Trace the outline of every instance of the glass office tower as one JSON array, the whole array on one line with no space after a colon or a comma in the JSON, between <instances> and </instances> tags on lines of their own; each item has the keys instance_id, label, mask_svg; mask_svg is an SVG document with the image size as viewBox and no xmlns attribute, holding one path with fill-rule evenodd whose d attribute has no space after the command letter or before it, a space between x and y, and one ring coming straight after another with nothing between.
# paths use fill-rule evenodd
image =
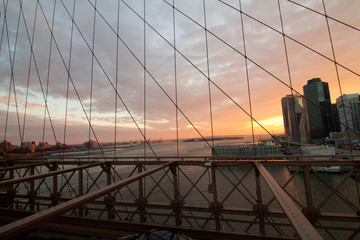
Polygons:
<instances>
[{"instance_id":1,"label":"glass office tower","mask_svg":"<svg viewBox=\"0 0 360 240\"><path fill-rule=\"evenodd\" d=\"M314 78L309 80L305 86L303 86L305 101L304 107L305 107L307 125L310 138L310 142L317 143L321 139L329 136L329 132L334 131L334 124L332 114L332 108L328 83L322 82L320 78Z\"/></svg>"}]
</instances>

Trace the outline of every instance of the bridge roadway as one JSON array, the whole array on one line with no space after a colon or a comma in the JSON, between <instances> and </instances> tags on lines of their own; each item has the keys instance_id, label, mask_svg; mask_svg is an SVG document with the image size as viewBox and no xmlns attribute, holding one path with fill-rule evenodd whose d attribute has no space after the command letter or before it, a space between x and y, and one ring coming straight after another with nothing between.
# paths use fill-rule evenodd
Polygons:
<instances>
[{"instance_id":1,"label":"bridge roadway","mask_svg":"<svg viewBox=\"0 0 360 240\"><path fill-rule=\"evenodd\" d=\"M8 223L0 227L0 238L4 239L13 237L30 229L40 227L51 229L61 229L67 232L83 232L114 237L158 229L164 229L182 233L196 239L339 239L358 239L360 228L360 199L358 181L358 176L360 159L360 155L337 155L335 156L321 156L323 160L316 160L317 156L291 156L286 160L279 156L268 156L263 159L235 157L207 157L121 158L76 158L23 159L4 163L0 171L0 219L2 223ZM331 175L317 171L313 166L333 166L346 167L347 172ZM282 169L287 166L297 167L296 171L290 173L287 168L279 173L275 169ZM317 192L319 186L327 189L321 197ZM340 208L331 208L328 204L334 204ZM327 181L333 178L339 179L335 181Z\"/></svg>"}]
</instances>

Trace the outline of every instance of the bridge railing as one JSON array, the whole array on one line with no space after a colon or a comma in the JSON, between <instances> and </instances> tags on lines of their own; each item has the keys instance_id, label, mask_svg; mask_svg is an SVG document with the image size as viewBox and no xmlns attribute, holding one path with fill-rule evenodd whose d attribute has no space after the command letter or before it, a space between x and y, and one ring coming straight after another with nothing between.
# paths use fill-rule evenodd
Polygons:
<instances>
[{"instance_id":1,"label":"bridge railing","mask_svg":"<svg viewBox=\"0 0 360 240\"><path fill-rule=\"evenodd\" d=\"M310 232L312 228L325 239L350 239L357 236L360 224L359 170L359 156L339 156L321 156L322 160L316 160L316 156L290 156L288 160L271 157L267 159L250 159L222 157L142 158L114 158L110 159L92 158L68 158L34 161L23 160L13 166L0 168L3 178L0 184L0 196L3 215L8 212L42 213L52 218L63 215L72 218L92 219L101 222L107 221L133 224L134 231L151 228L174 228L178 231L195 236L200 234L209 238L216 237L211 233L232 234L249 238L254 236L307 239L300 231ZM43 217L38 220L28 220L30 228L44 222ZM285 208L292 203L299 212L291 213ZM8 231L4 226L0 232L4 234Z\"/></svg>"}]
</instances>

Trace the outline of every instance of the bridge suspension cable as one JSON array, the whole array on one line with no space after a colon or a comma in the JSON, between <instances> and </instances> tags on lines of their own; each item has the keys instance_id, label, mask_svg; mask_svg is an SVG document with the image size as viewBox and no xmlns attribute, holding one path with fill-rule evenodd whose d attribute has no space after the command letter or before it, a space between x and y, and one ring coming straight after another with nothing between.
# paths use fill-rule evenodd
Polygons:
<instances>
[{"instance_id":1,"label":"bridge suspension cable","mask_svg":"<svg viewBox=\"0 0 360 240\"><path fill-rule=\"evenodd\" d=\"M119 113L118 104L119 100L144 141L144 157L147 146L156 157L156 153L149 142L148 129L151 119L148 104L152 82L161 91L175 110L176 151L179 156L179 113L212 150L214 146L214 121L213 117L214 109L214 89L223 95L232 104L249 118L253 143L255 140L254 123L269 135L276 139L275 135L254 116L253 109L252 89L249 71L254 66L273 79L290 90L292 96L296 94L300 96L323 111L323 109L308 99L293 86L292 79L293 75L289 61L288 41L308 50L326 60L334 64L341 100L344 105L342 86L339 71L339 67L360 78L360 74L337 59L329 21L333 21L353 31L360 32L359 28L327 14L326 4L322 0L323 13L299 3L289 0L285 2L325 18L332 54L331 58L312 47L286 33L282 13L282 6L283 2L277 1L277 6L281 30L277 29L264 21L253 16L243 9L241 0L238 1L238 8L222 0L215 1L231 10L239 13L242 43L243 47L242 51L219 35L212 31L207 20L209 13L207 13L208 3L202 0L202 23L183 10L172 1L163 0L164 6L171 8L172 18L171 27L172 39L162 33L160 29L149 21L147 4L143 0L142 15L135 5L123 0L117 2L117 6L115 26L99 7L97 1L88 0L88 5L93 9L91 42L86 35L86 29L82 29L79 24L81 18L77 18L76 4L86 4L73 0L72 9L62 0L52 2L53 6L38 0L33 10L32 33L29 29L29 12L24 13L24 4L22 0L17 1L18 12L14 43L12 47L7 14L16 4L3 0L3 19L0 43L0 54L5 56L3 41L7 42L10 76L9 86L7 94L7 107L4 128L4 141L8 138L8 122L12 98L14 98L16 116L20 142L24 143L25 139L29 105L29 97L32 92L32 71L35 70L44 106L42 133L42 142L45 142L47 120L49 122L54 140L58 142L53 116L56 109L49 109L49 89L54 81L52 74L54 66L52 62L55 57L53 49L54 45L67 76L65 81L66 89L63 132L63 143L67 142L70 92L70 83L88 125L88 139L90 143L92 134L100 146L100 141L94 128L94 92L95 76L99 70L94 67L99 67L101 73L114 95L114 149L116 150L118 124L122 125L118 120ZM208 102L209 110L209 130L211 137L211 144L196 123L179 103L178 88L178 55L207 81ZM245 109L244 104L217 83L212 75L209 36L244 59L249 110ZM258 23L266 29L281 36L288 78L285 80L249 55L247 36L244 19ZM143 118L142 125L136 118L137 113L129 107L128 96L121 94L118 87L120 74L119 67L121 57L119 53L121 47L127 50L139 67L143 69ZM151 39L147 35L153 33L172 49L174 85L174 96L172 96L150 67L147 51L152 49ZM205 72L177 43L177 24L176 17L181 17L188 20L204 32L205 62ZM74 82L72 74L74 39L75 34L82 39L82 44L76 39L76 44L81 44L91 55L90 78L90 90L88 100L79 94L79 86ZM120 27L121 11L126 11L134 15L143 24L143 61L132 46L125 39ZM18 38L21 30L25 30L29 52L29 58L27 69L24 108L23 112L19 110L19 86L15 81L16 76L15 72L20 70L15 59L19 47ZM105 67L106 63L98 54L101 45L95 44L98 36L97 29L100 24L109 30L116 41L115 68L115 78ZM34 51L34 44L39 34L39 24L38 8L39 8L49 36L46 77L41 73L45 70L37 63L43 59ZM69 35L68 50L62 48L62 36L55 32L58 26L56 20L57 14L65 14L71 23L71 30ZM345 112L345 122L338 123L346 127L355 134L360 135L348 126L347 113ZM23 114L22 125L19 119ZM68 54L67 60L64 54Z\"/></svg>"}]
</instances>

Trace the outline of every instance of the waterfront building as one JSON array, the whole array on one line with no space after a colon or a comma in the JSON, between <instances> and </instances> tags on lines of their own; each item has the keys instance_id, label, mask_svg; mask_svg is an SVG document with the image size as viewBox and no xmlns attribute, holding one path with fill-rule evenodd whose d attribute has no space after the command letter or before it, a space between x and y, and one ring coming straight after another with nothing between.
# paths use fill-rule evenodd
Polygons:
<instances>
[{"instance_id":1,"label":"waterfront building","mask_svg":"<svg viewBox=\"0 0 360 240\"><path fill-rule=\"evenodd\" d=\"M35 141L26 141L28 142L24 142L20 145L22 145L22 148L23 152L27 152L34 153L35 151Z\"/></svg>"},{"instance_id":2,"label":"waterfront building","mask_svg":"<svg viewBox=\"0 0 360 240\"><path fill-rule=\"evenodd\" d=\"M301 118L303 111L303 97L301 96L295 95L287 95L281 99L282 106L283 118L285 134L286 139L290 141L299 142L300 140L300 131L299 126Z\"/></svg>"},{"instance_id":3,"label":"waterfront building","mask_svg":"<svg viewBox=\"0 0 360 240\"><path fill-rule=\"evenodd\" d=\"M306 114L306 118L309 136L312 143L318 143L320 139L324 138L329 136L329 133L334 131L334 127L332 113L332 107L330 97L329 87L327 82L322 82L320 78L314 78L309 80L305 86L303 86L305 100L304 102L304 106Z\"/></svg>"},{"instance_id":4,"label":"waterfront building","mask_svg":"<svg viewBox=\"0 0 360 240\"><path fill-rule=\"evenodd\" d=\"M2 141L0 143L0 153L4 154L5 153L12 151L14 148L14 147L11 143L6 140Z\"/></svg>"},{"instance_id":5,"label":"waterfront building","mask_svg":"<svg viewBox=\"0 0 360 240\"><path fill-rule=\"evenodd\" d=\"M280 147L276 145L231 145L227 145L225 146L215 146L212 150L212 155L215 156L259 156L276 155L280 155Z\"/></svg>"},{"instance_id":6,"label":"waterfront building","mask_svg":"<svg viewBox=\"0 0 360 240\"><path fill-rule=\"evenodd\" d=\"M341 124L340 123L340 128L342 132L346 131L347 127L353 130L354 131L360 131L360 97L358 93L354 94L345 94L342 96L336 99L336 104L338 111L338 117Z\"/></svg>"},{"instance_id":7,"label":"waterfront building","mask_svg":"<svg viewBox=\"0 0 360 240\"><path fill-rule=\"evenodd\" d=\"M46 148L50 147L50 144L47 142L43 142L39 141L39 146L38 144L39 148Z\"/></svg>"},{"instance_id":8,"label":"waterfront building","mask_svg":"<svg viewBox=\"0 0 360 240\"><path fill-rule=\"evenodd\" d=\"M97 148L99 147L99 145L96 141L90 140L86 142L82 145L86 148L90 148L88 149Z\"/></svg>"}]
</instances>

